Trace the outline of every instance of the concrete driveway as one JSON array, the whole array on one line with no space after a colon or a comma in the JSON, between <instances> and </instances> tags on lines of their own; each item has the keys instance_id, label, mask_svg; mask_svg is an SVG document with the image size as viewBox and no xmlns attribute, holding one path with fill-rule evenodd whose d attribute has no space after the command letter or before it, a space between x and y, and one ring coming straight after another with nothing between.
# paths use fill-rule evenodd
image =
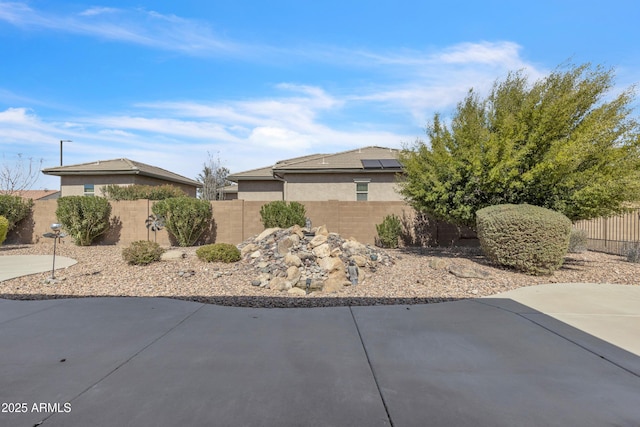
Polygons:
<instances>
[{"instance_id":1,"label":"concrete driveway","mask_svg":"<svg viewBox=\"0 0 640 427\"><path fill-rule=\"evenodd\" d=\"M579 306L563 304L561 294L570 295L572 286L584 293L596 285L552 285L515 291L510 295L427 305L317 308L313 309L255 309L218 306L160 298L105 298L28 301L0 300L0 426L11 426L343 426L640 426L640 356L622 348L568 323L559 315L587 319L587 323L624 315L615 328L627 328L634 343L640 331L640 287L623 287L625 292L609 292ZM544 292L554 309L550 315L542 310L545 298L530 290Z\"/></svg>"}]
</instances>

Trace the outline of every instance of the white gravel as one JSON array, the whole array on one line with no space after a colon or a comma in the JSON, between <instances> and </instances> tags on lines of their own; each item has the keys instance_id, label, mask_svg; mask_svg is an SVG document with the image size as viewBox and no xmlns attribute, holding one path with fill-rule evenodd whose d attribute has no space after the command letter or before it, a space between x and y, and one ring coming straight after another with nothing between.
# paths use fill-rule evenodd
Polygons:
<instances>
[{"instance_id":1,"label":"white gravel","mask_svg":"<svg viewBox=\"0 0 640 427\"><path fill-rule=\"evenodd\" d=\"M478 249L429 249L388 251L394 259L394 265L378 266L375 272L368 271L363 282L354 287L347 287L335 294L314 293L304 296L292 296L286 293L252 286L251 281L257 277L257 271L245 261L231 264L207 263L199 260L195 254L196 248L172 248L185 251L186 257L179 260L158 262L147 266L130 266L122 258L122 246L101 246L79 247L66 241L58 245L57 255L75 258L78 263L66 269L56 271L57 283L47 283L50 272L27 276L0 282L0 299L40 299L101 296L167 297L215 304L252 307L303 307L349 305L402 304L428 303L493 295L520 287L549 283L608 283L638 286L640 274L640 264L629 263L623 257L594 252L568 255L562 268L550 276L534 277L491 266ZM54 251L51 243L40 243L35 245L7 245L0 247L0 255L50 255ZM490 273L487 279L469 279L459 278L448 272L448 266L452 264L470 267Z\"/></svg>"}]
</instances>

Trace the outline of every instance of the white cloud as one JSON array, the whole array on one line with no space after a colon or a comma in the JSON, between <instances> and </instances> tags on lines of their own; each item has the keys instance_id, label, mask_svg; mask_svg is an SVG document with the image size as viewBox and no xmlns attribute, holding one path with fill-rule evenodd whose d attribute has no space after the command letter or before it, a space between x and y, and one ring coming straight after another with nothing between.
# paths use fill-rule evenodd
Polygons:
<instances>
[{"instance_id":1,"label":"white cloud","mask_svg":"<svg viewBox=\"0 0 640 427\"><path fill-rule=\"evenodd\" d=\"M241 46L218 37L207 24L197 21L140 9L121 9L102 7L93 7L76 14L60 14L44 12L33 9L24 3L12 2L0 2L0 21L5 21L23 28L41 29L92 36L116 41L132 43L162 49L181 52L194 55L207 55L219 53L235 54L244 50Z\"/></svg>"}]
</instances>

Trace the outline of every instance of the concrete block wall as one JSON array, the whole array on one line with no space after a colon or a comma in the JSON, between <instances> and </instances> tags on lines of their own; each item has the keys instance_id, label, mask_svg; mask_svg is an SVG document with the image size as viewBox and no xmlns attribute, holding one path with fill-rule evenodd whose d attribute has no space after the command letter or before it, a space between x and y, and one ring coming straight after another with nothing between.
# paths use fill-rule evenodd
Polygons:
<instances>
[{"instance_id":1,"label":"concrete block wall","mask_svg":"<svg viewBox=\"0 0 640 427\"><path fill-rule=\"evenodd\" d=\"M376 225L382 222L385 216L394 214L402 218L412 218L415 214L412 208L404 202L349 202L332 200L323 202L304 202L307 214L314 226L326 225L329 231L337 233L346 238L354 238L365 244L374 244L377 234ZM165 228L155 233L147 228L145 222L152 213L153 201L138 200L136 201L111 201L112 210L111 219L112 227L106 234L97 239L96 244L117 245L127 245L134 241L148 239L166 247L172 244L169 234ZM260 217L260 207L267 202L237 200L228 201L212 201L214 232L204 237L200 243L220 242L238 244L249 238L258 234L264 229ZM31 217L23 221L17 229L9 233L7 243L37 243L43 241L42 235L50 230L50 224L57 221L55 215L57 200L35 201ZM427 240L432 244L450 245L458 242L473 241L473 232L435 221L426 232L433 235Z\"/></svg>"}]
</instances>

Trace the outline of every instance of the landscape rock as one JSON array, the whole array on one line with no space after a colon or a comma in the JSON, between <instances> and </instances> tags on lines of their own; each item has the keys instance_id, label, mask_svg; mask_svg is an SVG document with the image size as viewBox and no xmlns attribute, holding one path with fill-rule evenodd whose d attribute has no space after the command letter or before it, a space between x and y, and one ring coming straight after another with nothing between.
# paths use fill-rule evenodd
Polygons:
<instances>
[{"instance_id":1,"label":"landscape rock","mask_svg":"<svg viewBox=\"0 0 640 427\"><path fill-rule=\"evenodd\" d=\"M315 231L316 236L320 235L321 236L325 236L325 237L329 235L329 232L326 226L327 225L323 225L318 227L317 228Z\"/></svg>"},{"instance_id":2,"label":"landscape rock","mask_svg":"<svg viewBox=\"0 0 640 427\"><path fill-rule=\"evenodd\" d=\"M447 268L449 263L450 262L446 259L440 258L431 258L428 262L428 266L433 269L436 270L442 270Z\"/></svg>"},{"instance_id":3,"label":"landscape rock","mask_svg":"<svg viewBox=\"0 0 640 427\"><path fill-rule=\"evenodd\" d=\"M164 261L172 261L181 260L185 258L186 257L186 253L181 250L176 249L172 250L168 250L164 252L161 256L161 260Z\"/></svg>"},{"instance_id":4,"label":"landscape rock","mask_svg":"<svg viewBox=\"0 0 640 427\"><path fill-rule=\"evenodd\" d=\"M278 241L277 246L277 250L280 255L286 255L294 245L294 240L289 236L287 237L282 239Z\"/></svg>"},{"instance_id":5,"label":"landscape rock","mask_svg":"<svg viewBox=\"0 0 640 427\"><path fill-rule=\"evenodd\" d=\"M276 227L277 228L268 228L266 229L257 236L255 238L255 242L259 242L265 239L281 229Z\"/></svg>"},{"instance_id":6,"label":"landscape rock","mask_svg":"<svg viewBox=\"0 0 640 427\"><path fill-rule=\"evenodd\" d=\"M491 277L491 274L485 271L478 269L470 267L455 264L451 264L448 269L449 272L457 277L462 278L473 278L486 279Z\"/></svg>"},{"instance_id":7,"label":"landscape rock","mask_svg":"<svg viewBox=\"0 0 640 427\"><path fill-rule=\"evenodd\" d=\"M250 253L251 253L259 249L259 247L257 244L251 243L249 244L248 244L241 249L241 256L243 257Z\"/></svg>"},{"instance_id":8,"label":"landscape rock","mask_svg":"<svg viewBox=\"0 0 640 427\"><path fill-rule=\"evenodd\" d=\"M300 291L291 291L291 295L320 291L328 293L340 292L344 287L351 284L346 275L346 265L353 260L359 267L359 285L363 282L366 274L375 274L378 265L392 265L395 261L381 249L363 244L354 240L345 241L337 233L331 233L323 226L314 228L311 233L305 234L306 230L297 225L287 229L274 228L266 230L258 235L238 245L243 260L254 268L257 276L250 284L277 291L288 291L297 287Z\"/></svg>"},{"instance_id":9,"label":"landscape rock","mask_svg":"<svg viewBox=\"0 0 640 427\"><path fill-rule=\"evenodd\" d=\"M312 238L309 244L310 244L311 248L315 248L321 245L325 244L328 238L327 235L316 235L316 236Z\"/></svg>"},{"instance_id":10,"label":"landscape rock","mask_svg":"<svg viewBox=\"0 0 640 427\"><path fill-rule=\"evenodd\" d=\"M318 265L323 269L330 273L334 271L341 270L345 270L345 265L343 261L339 258L333 257L325 257L318 260Z\"/></svg>"},{"instance_id":11,"label":"landscape rock","mask_svg":"<svg viewBox=\"0 0 640 427\"><path fill-rule=\"evenodd\" d=\"M348 240L343 243L342 248L346 254L350 256L357 255L364 255L368 252L366 246L359 242L354 240Z\"/></svg>"},{"instance_id":12,"label":"landscape rock","mask_svg":"<svg viewBox=\"0 0 640 427\"><path fill-rule=\"evenodd\" d=\"M285 277L274 277L269 283L269 288L276 291L282 291L290 289L292 287Z\"/></svg>"},{"instance_id":13,"label":"landscape rock","mask_svg":"<svg viewBox=\"0 0 640 427\"><path fill-rule=\"evenodd\" d=\"M287 281L293 286L295 286L299 281L301 277L301 272L299 268L295 266L292 266L287 269Z\"/></svg>"},{"instance_id":14,"label":"landscape rock","mask_svg":"<svg viewBox=\"0 0 640 427\"><path fill-rule=\"evenodd\" d=\"M358 267L365 267L367 264L367 259L363 256L359 255L355 255L350 258L352 260L353 260Z\"/></svg>"},{"instance_id":15,"label":"landscape rock","mask_svg":"<svg viewBox=\"0 0 640 427\"><path fill-rule=\"evenodd\" d=\"M325 258L330 256L331 255L331 251L330 247L327 243L323 243L323 244L313 248L312 252L316 257L321 258Z\"/></svg>"},{"instance_id":16,"label":"landscape rock","mask_svg":"<svg viewBox=\"0 0 640 427\"><path fill-rule=\"evenodd\" d=\"M262 254L260 250L253 251L250 255L251 258L258 258L262 256Z\"/></svg>"},{"instance_id":17,"label":"landscape rock","mask_svg":"<svg viewBox=\"0 0 640 427\"><path fill-rule=\"evenodd\" d=\"M291 253L287 253L284 258L284 264L288 266L294 266L299 267L302 265L302 261L300 257L296 255Z\"/></svg>"},{"instance_id":18,"label":"landscape rock","mask_svg":"<svg viewBox=\"0 0 640 427\"><path fill-rule=\"evenodd\" d=\"M323 290L324 293L334 293L338 292L343 289L344 286L348 286L352 283L347 279L345 272L339 271L334 271L324 283Z\"/></svg>"},{"instance_id":19,"label":"landscape rock","mask_svg":"<svg viewBox=\"0 0 640 427\"><path fill-rule=\"evenodd\" d=\"M296 287L290 289L286 292L290 295L297 296L302 296L306 295L306 291L300 288Z\"/></svg>"}]
</instances>

